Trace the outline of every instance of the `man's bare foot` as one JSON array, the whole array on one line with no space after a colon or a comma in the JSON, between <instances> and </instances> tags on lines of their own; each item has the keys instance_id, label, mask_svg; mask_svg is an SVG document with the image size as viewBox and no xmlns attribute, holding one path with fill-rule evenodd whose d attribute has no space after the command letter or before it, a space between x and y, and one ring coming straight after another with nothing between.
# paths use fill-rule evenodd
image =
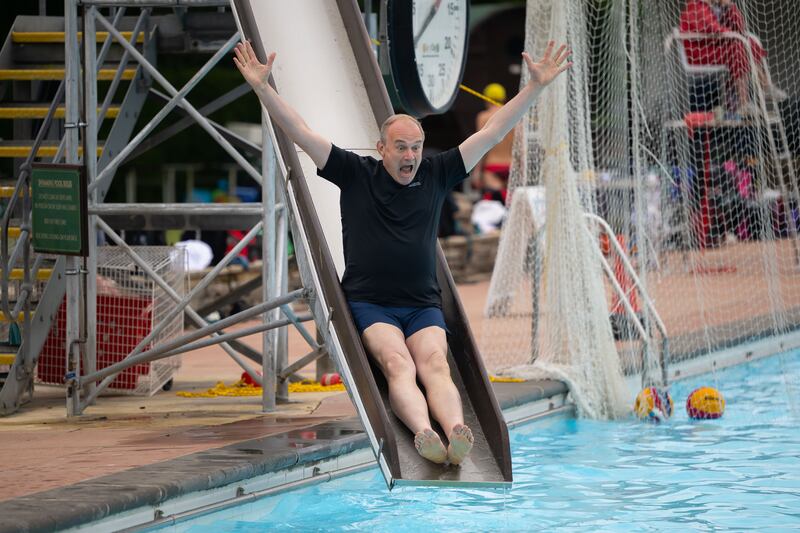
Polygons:
<instances>
[{"instance_id":1,"label":"man's bare foot","mask_svg":"<svg viewBox=\"0 0 800 533\"><path fill-rule=\"evenodd\" d=\"M414 441L416 449L421 456L435 463L444 463L448 457L448 453L443 444L438 434L431 429L426 429L416 433Z\"/></svg>"},{"instance_id":2,"label":"man's bare foot","mask_svg":"<svg viewBox=\"0 0 800 533\"><path fill-rule=\"evenodd\" d=\"M460 423L454 427L449 437L449 444L447 452L447 458L450 463L456 465L460 464L469 453L473 446L473 435L469 427Z\"/></svg>"}]
</instances>

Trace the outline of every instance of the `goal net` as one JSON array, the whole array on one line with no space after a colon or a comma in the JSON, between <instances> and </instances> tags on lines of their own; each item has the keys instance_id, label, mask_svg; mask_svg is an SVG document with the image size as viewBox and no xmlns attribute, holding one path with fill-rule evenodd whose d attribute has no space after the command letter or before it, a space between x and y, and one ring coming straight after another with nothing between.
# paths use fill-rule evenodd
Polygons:
<instances>
[{"instance_id":1,"label":"goal net","mask_svg":"<svg viewBox=\"0 0 800 533\"><path fill-rule=\"evenodd\" d=\"M548 40L567 42L573 51L574 67L547 89L516 132L509 189L509 213L503 228L483 320L482 350L492 371L509 376L559 379L567 383L582 416L609 419L629 410L639 385L664 384L663 364L790 332L800 326L800 277L797 240L798 196L795 170L799 139L796 60L800 39L790 0L735 0L733 9L704 0L527 0L525 50L540 58ZM604 234L586 215L597 215L608 223L613 235ZM617 242L629 258L636 276L627 271L613 241ZM630 387L626 384L625 375L643 376ZM521 84L528 81L524 67Z\"/></svg>"}]
</instances>

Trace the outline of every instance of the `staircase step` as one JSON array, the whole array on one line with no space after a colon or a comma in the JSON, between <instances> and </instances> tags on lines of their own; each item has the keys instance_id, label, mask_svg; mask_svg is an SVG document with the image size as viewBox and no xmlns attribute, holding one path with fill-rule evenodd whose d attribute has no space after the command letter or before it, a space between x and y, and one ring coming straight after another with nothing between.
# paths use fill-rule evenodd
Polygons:
<instances>
[{"instance_id":1,"label":"staircase step","mask_svg":"<svg viewBox=\"0 0 800 533\"><path fill-rule=\"evenodd\" d=\"M65 32L12 32L12 39L14 43L63 43L65 39ZM108 32L96 32L96 42L104 42L108 35ZM120 33L126 40L130 41L133 32L129 31L124 31ZM144 36L141 31L136 41L139 43L144 43ZM82 32L78 32L78 38L82 41Z\"/></svg>"},{"instance_id":2,"label":"staircase step","mask_svg":"<svg viewBox=\"0 0 800 533\"><path fill-rule=\"evenodd\" d=\"M49 69L4 69L0 70L0 81L7 80L60 80L64 78L65 68L51 68ZM98 73L97 80L112 80L118 70L110 69L101 69ZM136 69L130 68L124 70L122 77L125 80L131 80L135 75Z\"/></svg>"},{"instance_id":3,"label":"staircase step","mask_svg":"<svg viewBox=\"0 0 800 533\"><path fill-rule=\"evenodd\" d=\"M49 109L49 106L45 106L33 104L2 104L0 107L0 119L44 119ZM110 106L107 111L106 118L114 118L118 116L120 110L120 106ZM65 115L65 108L61 106L56 109L55 118L63 119ZM101 110L98 107L98 112Z\"/></svg>"},{"instance_id":4,"label":"staircase step","mask_svg":"<svg viewBox=\"0 0 800 533\"><path fill-rule=\"evenodd\" d=\"M0 144L0 158L23 158L28 156L33 144L29 141L2 141ZM58 142L45 142L40 147L37 153L37 157L54 157L58 148ZM103 148L99 146L97 149L97 155L100 156ZM78 152L82 155L82 147L79 147Z\"/></svg>"},{"instance_id":5,"label":"staircase step","mask_svg":"<svg viewBox=\"0 0 800 533\"><path fill-rule=\"evenodd\" d=\"M0 323L5 322L10 322L11 320L6 316L4 312L0 311ZM16 322L22 322L24 317L22 312L21 312L17 315ZM31 317L33 317L35 313L31 313Z\"/></svg>"},{"instance_id":6,"label":"staircase step","mask_svg":"<svg viewBox=\"0 0 800 533\"><path fill-rule=\"evenodd\" d=\"M48 268L40 268L37 272L36 280L41 281L45 281L51 278L53 270ZM9 279L17 281L23 279L24 275L23 269L17 268L11 270ZM0 274L3 272L0 270Z\"/></svg>"},{"instance_id":7,"label":"staircase step","mask_svg":"<svg viewBox=\"0 0 800 533\"><path fill-rule=\"evenodd\" d=\"M15 353L0 353L0 365L13 365L16 355Z\"/></svg>"},{"instance_id":8,"label":"staircase step","mask_svg":"<svg viewBox=\"0 0 800 533\"><path fill-rule=\"evenodd\" d=\"M16 187L0 187L0 198L11 198L14 192L15 188ZM20 191L19 197L23 197L22 191Z\"/></svg>"}]
</instances>

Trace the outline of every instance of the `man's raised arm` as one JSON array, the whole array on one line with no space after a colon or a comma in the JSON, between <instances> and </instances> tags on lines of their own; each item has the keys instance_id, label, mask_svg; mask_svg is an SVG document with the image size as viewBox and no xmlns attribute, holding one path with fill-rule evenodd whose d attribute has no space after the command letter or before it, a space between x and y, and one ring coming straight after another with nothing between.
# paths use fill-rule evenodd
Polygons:
<instances>
[{"instance_id":1,"label":"man's raised arm","mask_svg":"<svg viewBox=\"0 0 800 533\"><path fill-rule=\"evenodd\" d=\"M489 150L501 141L516 124L535 101L543 89L561 73L571 66L572 62L565 62L571 53L564 44L553 54L554 42L550 41L541 60L535 64L527 53L522 54L530 73L530 81L520 92L493 115L481 129L460 144L459 148L465 167L468 172L474 167Z\"/></svg>"},{"instance_id":2,"label":"man's raised arm","mask_svg":"<svg viewBox=\"0 0 800 533\"><path fill-rule=\"evenodd\" d=\"M262 103L266 108L271 118L275 120L281 128L300 148L306 152L318 168L323 169L330 154L332 146L331 141L310 129L303 119L268 83L270 73L276 56L274 52L268 56L266 64L262 64L257 58L253 49L249 42L238 43L235 49L234 62L245 79L252 87Z\"/></svg>"}]
</instances>

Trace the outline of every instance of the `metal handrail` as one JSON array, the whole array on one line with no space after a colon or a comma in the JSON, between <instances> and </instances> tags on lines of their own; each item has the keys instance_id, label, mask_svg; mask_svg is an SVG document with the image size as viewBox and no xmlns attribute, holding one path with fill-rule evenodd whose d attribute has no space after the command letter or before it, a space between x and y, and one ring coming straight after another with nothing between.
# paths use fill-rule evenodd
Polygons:
<instances>
[{"instance_id":1,"label":"metal handrail","mask_svg":"<svg viewBox=\"0 0 800 533\"><path fill-rule=\"evenodd\" d=\"M624 251L619 244L612 229L604 219L592 213L584 212L585 219L595 221L610 237L609 241L613 242L614 249L622 260L624 267L634 282L634 288L639 290L642 295L648 310L655 319L657 327L662 336L661 368L663 383L667 384L667 377L666 366L668 358L669 339L666 328L649 295L641 285L640 280ZM607 261L598 247L594 247L595 252L607 277L614 291L619 297L622 304L645 345L648 350L651 346L651 340L644 326L632 306L629 298L618 282L614 273ZM538 231L539 235L544 233L544 225ZM585 224L584 229L593 238L589 229Z\"/></svg>"},{"instance_id":2,"label":"metal handrail","mask_svg":"<svg viewBox=\"0 0 800 533\"><path fill-rule=\"evenodd\" d=\"M626 254L617 240L612 229L604 219L592 213L584 213L586 219L596 222L609 237L609 241L620 259L627 273L632 279L634 289L638 289L647 309L662 337L662 346L660 364L661 368L663 385L667 385L667 372L669 341L666 327L648 293L641 284L640 280ZM642 322L632 306L628 295L618 282L614 273L598 248L594 247L600 259L603 268L613 288L637 330L647 349L651 349L651 340Z\"/></svg>"},{"instance_id":3,"label":"metal handrail","mask_svg":"<svg viewBox=\"0 0 800 533\"><path fill-rule=\"evenodd\" d=\"M641 285L640 280L622 247L616 239L613 231L606 221L602 218L592 213L585 213L586 218L595 222L611 237L609 240L620 258L627 272L631 277L634 283L634 288L638 289L640 292L649 312L654 316L657 328L664 337L667 337L666 327L659 315L652 300L647 292Z\"/></svg>"}]
</instances>

